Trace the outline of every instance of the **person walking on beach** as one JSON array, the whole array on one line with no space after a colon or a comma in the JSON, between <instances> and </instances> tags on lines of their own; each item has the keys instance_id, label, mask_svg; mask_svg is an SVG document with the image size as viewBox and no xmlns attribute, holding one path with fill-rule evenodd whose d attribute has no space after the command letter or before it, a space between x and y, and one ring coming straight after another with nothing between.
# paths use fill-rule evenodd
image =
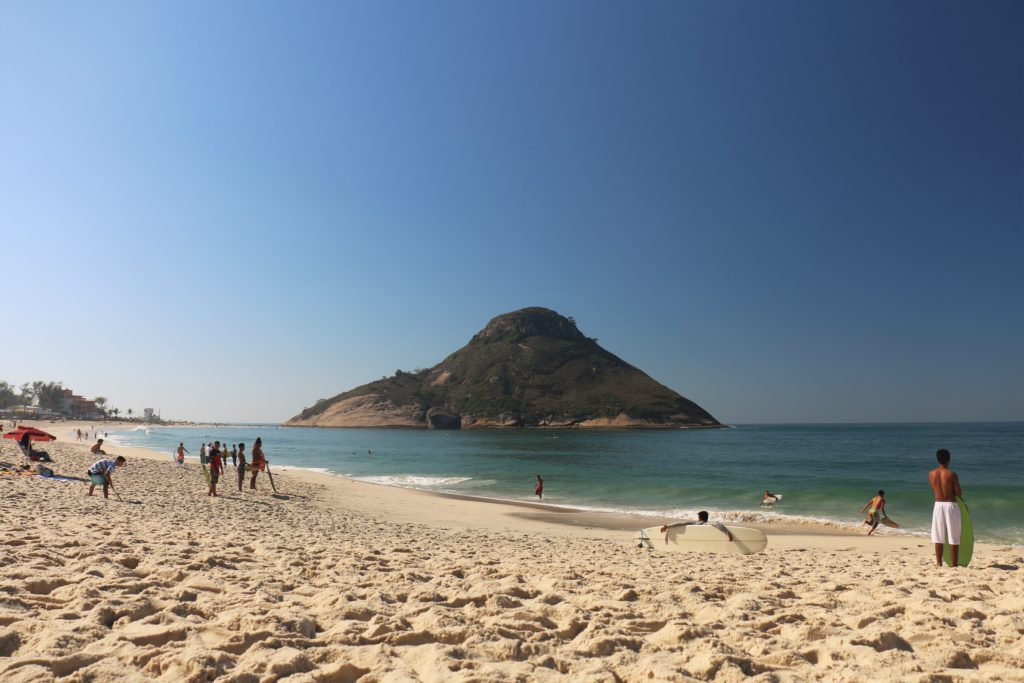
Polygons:
<instances>
[{"instance_id":1,"label":"person walking on beach","mask_svg":"<svg viewBox=\"0 0 1024 683\"><path fill-rule=\"evenodd\" d=\"M238 468L237 457L237 445L233 445L231 451L231 456L232 462L234 467Z\"/></svg>"},{"instance_id":2,"label":"person walking on beach","mask_svg":"<svg viewBox=\"0 0 1024 683\"><path fill-rule=\"evenodd\" d=\"M90 453L95 454L106 455L105 451L102 450L103 440L101 437L90 449Z\"/></svg>"},{"instance_id":3,"label":"person walking on beach","mask_svg":"<svg viewBox=\"0 0 1024 683\"><path fill-rule=\"evenodd\" d=\"M199 453L200 463L206 463L206 457L207 451L205 443L202 443Z\"/></svg>"},{"instance_id":4,"label":"person walking on beach","mask_svg":"<svg viewBox=\"0 0 1024 683\"><path fill-rule=\"evenodd\" d=\"M179 442L179 445L177 449L177 454L176 459L179 465L183 465L185 457L185 453L188 453L187 449L183 446L183 442Z\"/></svg>"},{"instance_id":5,"label":"person walking on beach","mask_svg":"<svg viewBox=\"0 0 1024 683\"><path fill-rule=\"evenodd\" d=\"M208 496L217 497L216 487L220 477L223 473L223 466L219 441L215 441L208 455L210 482Z\"/></svg>"},{"instance_id":6,"label":"person walking on beach","mask_svg":"<svg viewBox=\"0 0 1024 683\"><path fill-rule=\"evenodd\" d=\"M87 475L91 483L87 496L92 496L96 486L102 486L103 494L104 498L108 498L108 487L112 485L112 477L116 467L126 465L126 459L122 456L117 456L115 460L106 459L98 461L89 468Z\"/></svg>"},{"instance_id":7,"label":"person walking on beach","mask_svg":"<svg viewBox=\"0 0 1024 683\"><path fill-rule=\"evenodd\" d=\"M694 525L708 525L713 526L727 535L730 542L734 541L730 531L724 525L717 521L709 522L709 513L706 511L699 511L697 520L684 521L677 523L664 525L659 529L665 536L665 543L668 544L668 539L667 530L674 527Z\"/></svg>"},{"instance_id":8,"label":"person walking on beach","mask_svg":"<svg viewBox=\"0 0 1024 683\"><path fill-rule=\"evenodd\" d=\"M935 497L931 530L931 536L935 549L936 564L941 567L944 543L950 544L951 566L957 567L961 530L961 519L960 510L956 498L962 495L961 487L957 474L949 469L951 455L947 449L939 449L935 455L939 466L929 473L929 481Z\"/></svg>"},{"instance_id":9,"label":"person walking on beach","mask_svg":"<svg viewBox=\"0 0 1024 683\"><path fill-rule=\"evenodd\" d=\"M539 498L537 499L542 500L543 492L543 480L538 473L536 477L536 481L534 493Z\"/></svg>"},{"instance_id":10,"label":"person walking on beach","mask_svg":"<svg viewBox=\"0 0 1024 683\"><path fill-rule=\"evenodd\" d=\"M262 442L261 438L257 438L254 443L252 451L252 461L250 468L252 471L252 478L250 484L250 488L256 490L256 481L258 474L266 469L266 461L262 446Z\"/></svg>"},{"instance_id":11,"label":"person walking on beach","mask_svg":"<svg viewBox=\"0 0 1024 683\"><path fill-rule=\"evenodd\" d=\"M246 470L245 443L239 443L237 454L238 458L237 481L239 492L242 492Z\"/></svg>"},{"instance_id":12,"label":"person walking on beach","mask_svg":"<svg viewBox=\"0 0 1024 683\"><path fill-rule=\"evenodd\" d=\"M871 535L875 531L881 520L882 516L888 517L885 511L885 494L884 490L879 490L877 495L870 500L861 508L860 512L863 513L868 509L868 514L863 524L872 526L866 535Z\"/></svg>"}]
</instances>

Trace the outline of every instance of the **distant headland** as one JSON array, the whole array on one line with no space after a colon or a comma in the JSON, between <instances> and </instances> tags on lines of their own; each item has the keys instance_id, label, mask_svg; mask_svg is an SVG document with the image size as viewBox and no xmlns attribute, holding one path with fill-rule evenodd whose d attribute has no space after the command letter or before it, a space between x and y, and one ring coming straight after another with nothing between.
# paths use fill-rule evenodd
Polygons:
<instances>
[{"instance_id":1,"label":"distant headland","mask_svg":"<svg viewBox=\"0 0 1024 683\"><path fill-rule=\"evenodd\" d=\"M546 308L530 307L495 317L464 346L430 369L403 371L317 402L288 421L286 426L458 429L485 428L649 428L719 427L724 426L702 407L661 384L608 351L578 330L575 321Z\"/></svg>"}]
</instances>

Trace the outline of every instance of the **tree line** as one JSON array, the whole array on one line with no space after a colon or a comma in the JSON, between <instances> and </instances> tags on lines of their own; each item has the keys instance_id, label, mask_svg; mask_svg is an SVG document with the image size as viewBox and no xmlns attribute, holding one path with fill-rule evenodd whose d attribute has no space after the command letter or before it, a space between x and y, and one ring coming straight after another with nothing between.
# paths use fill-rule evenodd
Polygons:
<instances>
[{"instance_id":1,"label":"tree line","mask_svg":"<svg viewBox=\"0 0 1024 683\"><path fill-rule=\"evenodd\" d=\"M47 412L58 412L62 409L64 388L62 382L47 382L41 381L27 382L18 387L0 379L0 410L22 405L27 406L36 406ZM98 411L103 415L117 417L121 411L117 408L108 407L109 400L103 396L98 396L92 400L96 405ZM133 411L129 409L125 412L130 419Z\"/></svg>"}]
</instances>

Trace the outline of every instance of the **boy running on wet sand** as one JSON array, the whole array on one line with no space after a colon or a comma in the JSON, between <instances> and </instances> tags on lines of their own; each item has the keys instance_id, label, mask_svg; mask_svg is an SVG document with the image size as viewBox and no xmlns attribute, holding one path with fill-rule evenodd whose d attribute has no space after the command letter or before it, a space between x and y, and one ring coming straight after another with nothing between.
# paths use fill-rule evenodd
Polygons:
<instances>
[{"instance_id":1,"label":"boy running on wet sand","mask_svg":"<svg viewBox=\"0 0 1024 683\"><path fill-rule=\"evenodd\" d=\"M220 441L215 441L207 457L209 466L210 478L210 484L208 496L217 497L216 486L223 471L223 466L221 456L220 445Z\"/></svg>"},{"instance_id":2,"label":"boy running on wet sand","mask_svg":"<svg viewBox=\"0 0 1024 683\"><path fill-rule=\"evenodd\" d=\"M190 452L183 446L183 442L180 442L177 450L177 454L176 459L179 465L183 465L185 457L185 453Z\"/></svg>"},{"instance_id":3,"label":"boy running on wet sand","mask_svg":"<svg viewBox=\"0 0 1024 683\"><path fill-rule=\"evenodd\" d=\"M935 455L939 466L929 473L929 482L935 495L931 533L935 549L936 564L941 567L942 563L943 547L946 542L950 543L951 567L957 567L961 530L961 516L956 497L963 495L957 474L948 468L951 457L948 449L939 449Z\"/></svg>"},{"instance_id":4,"label":"boy running on wet sand","mask_svg":"<svg viewBox=\"0 0 1024 683\"><path fill-rule=\"evenodd\" d=\"M122 456L117 456L114 460L106 459L98 461L89 468L87 475L91 483L89 489L88 496L92 496L96 486L102 486L103 494L104 498L108 498L108 488L112 482L112 475L117 467L126 465L126 459Z\"/></svg>"},{"instance_id":5,"label":"boy running on wet sand","mask_svg":"<svg viewBox=\"0 0 1024 683\"><path fill-rule=\"evenodd\" d=\"M879 490L877 495L873 498L861 508L860 512L863 513L868 509L868 515L864 522L864 526L870 523L871 527L867 535L871 535L876 529L881 520L882 516L887 516L885 512L885 502L884 490Z\"/></svg>"}]
</instances>

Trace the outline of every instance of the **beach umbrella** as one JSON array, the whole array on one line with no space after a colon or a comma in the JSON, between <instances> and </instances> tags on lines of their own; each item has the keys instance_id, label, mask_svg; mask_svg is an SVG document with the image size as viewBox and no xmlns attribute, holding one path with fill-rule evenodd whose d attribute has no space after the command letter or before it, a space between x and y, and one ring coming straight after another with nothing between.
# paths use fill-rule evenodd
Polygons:
<instances>
[{"instance_id":1,"label":"beach umbrella","mask_svg":"<svg viewBox=\"0 0 1024 683\"><path fill-rule=\"evenodd\" d=\"M57 437L39 429L32 427L19 426L18 428L3 435L5 439L11 439L19 441L27 434L29 437L30 441L54 441Z\"/></svg>"}]
</instances>

